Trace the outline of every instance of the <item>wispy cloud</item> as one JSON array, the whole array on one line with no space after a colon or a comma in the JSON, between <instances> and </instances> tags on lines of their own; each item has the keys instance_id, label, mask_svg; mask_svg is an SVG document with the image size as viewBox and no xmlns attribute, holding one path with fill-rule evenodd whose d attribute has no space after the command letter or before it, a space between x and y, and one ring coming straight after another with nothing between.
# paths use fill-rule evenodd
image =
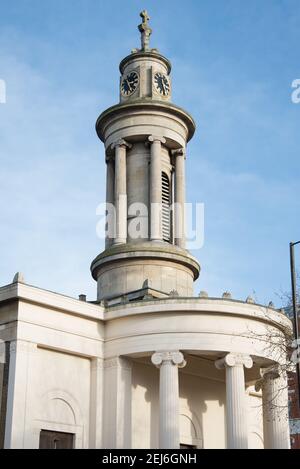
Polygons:
<instances>
[{"instance_id":1,"label":"wispy cloud","mask_svg":"<svg viewBox=\"0 0 300 469\"><path fill-rule=\"evenodd\" d=\"M0 183L1 242L0 253L1 261L0 284L9 283L15 271L23 270L28 281L50 289L58 290L73 295L82 290L94 296L95 286L89 275L89 263L102 247L101 242L97 239L94 227L96 223L95 210L97 203L104 199L104 160L101 148L94 131L94 121L97 115L99 99L105 101L108 97L89 89L70 93L67 89L61 90L36 68L25 63L19 57L1 54L0 60L7 84L7 104L0 107L0 124L1 158Z\"/></svg>"}]
</instances>

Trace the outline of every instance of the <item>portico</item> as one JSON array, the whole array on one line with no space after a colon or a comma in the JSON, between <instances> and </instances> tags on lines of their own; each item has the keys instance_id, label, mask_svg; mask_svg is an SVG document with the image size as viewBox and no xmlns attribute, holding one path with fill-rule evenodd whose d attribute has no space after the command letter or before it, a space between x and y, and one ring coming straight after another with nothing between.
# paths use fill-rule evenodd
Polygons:
<instances>
[{"instance_id":1,"label":"portico","mask_svg":"<svg viewBox=\"0 0 300 469\"><path fill-rule=\"evenodd\" d=\"M224 389L224 399L220 397L220 405L225 411L224 420L226 447L234 449L248 449L251 407L248 395L262 396L263 401L256 404L256 410L260 410L264 429L271 427L271 433L278 435L277 428L280 420L282 440L271 439L270 447L289 447L288 423L287 412L280 403L285 402L287 390L284 371L280 379L281 391L277 396L272 416L263 409L263 402L270 403L270 399L265 388L257 394L257 387L275 359L274 348L266 345L268 335L263 342L261 338L263 330L270 331L273 327L277 335L289 325L288 319L281 313L265 307L229 299L220 299L200 298L196 301L191 299L158 300L111 307L107 317L113 322L108 323L106 353L111 356L118 350L135 362L136 358L149 368L153 366L159 370L156 378L159 389L157 396L159 403L157 409L159 416L157 423L157 431L160 436L158 441L159 447L165 448L180 447L180 426L179 419L180 397L180 385L188 374L208 377ZM202 414L200 401L195 413ZM161 331L164 331L164 348L161 342ZM133 323L135 331L134 338L130 333ZM145 321L147 322L147 333L143 330ZM279 421L275 413L281 416ZM262 397L255 397L256 401Z\"/></svg>"}]
</instances>

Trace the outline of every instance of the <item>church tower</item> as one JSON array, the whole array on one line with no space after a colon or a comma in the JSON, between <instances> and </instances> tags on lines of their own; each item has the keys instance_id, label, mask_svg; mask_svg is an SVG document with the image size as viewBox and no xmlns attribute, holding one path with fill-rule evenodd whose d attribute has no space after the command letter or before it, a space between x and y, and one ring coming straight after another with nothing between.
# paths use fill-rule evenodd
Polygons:
<instances>
[{"instance_id":1,"label":"church tower","mask_svg":"<svg viewBox=\"0 0 300 469\"><path fill-rule=\"evenodd\" d=\"M120 102L102 113L96 123L97 134L104 144L107 169L107 228L105 249L92 263L91 272L98 285L97 301L88 302L83 294L77 299L27 284L23 275L16 274L11 284L0 287L0 447L12 449L90 448L123 449L137 448L168 449L224 448L235 449L289 449L289 436L287 370L286 354L292 335L292 325L289 319L271 304L267 306L256 304L250 296L244 301L232 298L228 292L221 297L193 296L193 282L199 276L200 266L186 249L184 230L185 220L185 174L186 148L195 131L194 121L188 113L172 103L171 65L167 58L149 46L151 31L148 14L144 10L140 26L141 46L122 60L120 66Z\"/></svg>"},{"instance_id":2,"label":"church tower","mask_svg":"<svg viewBox=\"0 0 300 469\"><path fill-rule=\"evenodd\" d=\"M120 62L120 102L103 112L99 117L96 124L96 131L105 148L107 170L106 185L107 225L105 250L92 262L91 272L98 285L98 299L116 303L126 296L128 300L140 298L149 295L153 297L178 296L188 297L193 296L193 282L198 278L200 268L195 258L190 255L185 246L185 167L187 142L193 137L195 126L193 118L184 110L172 103L171 62L155 49L150 48L149 44L152 31L148 23L149 19L147 12L141 12L142 22L138 27L141 34L141 48L134 50Z\"/></svg>"}]
</instances>

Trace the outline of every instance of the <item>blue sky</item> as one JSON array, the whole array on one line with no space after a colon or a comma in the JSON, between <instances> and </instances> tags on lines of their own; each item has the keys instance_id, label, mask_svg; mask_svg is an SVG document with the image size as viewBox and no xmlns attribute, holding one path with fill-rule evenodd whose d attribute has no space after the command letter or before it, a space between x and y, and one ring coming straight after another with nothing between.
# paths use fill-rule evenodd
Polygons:
<instances>
[{"instance_id":1,"label":"blue sky","mask_svg":"<svg viewBox=\"0 0 300 469\"><path fill-rule=\"evenodd\" d=\"M236 0L137 1L101 0L1 0L0 31L0 78L7 84L7 103L0 106L0 285L11 283L15 271L22 271L28 283L73 296L85 292L92 301L96 295L96 285L89 272L90 261L103 249L103 242L96 237L96 207L105 197L105 169L103 148L95 133L94 126L98 113L118 101L119 62L134 47L139 47L138 14L144 7L149 10L153 32L151 43L173 62L173 101L188 110L197 121L197 133L189 146L187 164L187 193L189 201L205 203L205 241L203 249L193 252L202 265L202 273L194 291L207 290L210 296L219 296L228 289L235 298L244 299L253 292L261 304L271 300L280 305L276 294L290 286L288 250L288 241L300 239L299 212L300 157L300 106L291 102L291 82L299 77L300 5L299 0L253 0L247 3ZM300 267L300 252L296 259Z\"/></svg>"}]
</instances>

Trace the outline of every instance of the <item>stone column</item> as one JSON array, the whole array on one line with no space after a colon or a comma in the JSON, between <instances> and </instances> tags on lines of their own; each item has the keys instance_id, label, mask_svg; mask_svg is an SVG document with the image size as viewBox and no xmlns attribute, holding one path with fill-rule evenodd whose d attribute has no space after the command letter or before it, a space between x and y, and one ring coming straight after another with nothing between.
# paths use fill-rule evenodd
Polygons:
<instances>
[{"instance_id":1,"label":"stone column","mask_svg":"<svg viewBox=\"0 0 300 469\"><path fill-rule=\"evenodd\" d=\"M255 388L257 391L262 390L263 416L264 446L265 449L290 449L289 421L288 408L288 386L286 373L281 371L278 366L272 367L260 370L262 378L257 382Z\"/></svg>"},{"instance_id":2,"label":"stone column","mask_svg":"<svg viewBox=\"0 0 300 469\"><path fill-rule=\"evenodd\" d=\"M112 148L115 149L115 174L114 195L114 199L116 214L116 233L115 238L113 244L122 244L126 243L127 239L127 197L126 174L126 148L132 148L126 141L121 139L112 145Z\"/></svg>"},{"instance_id":3,"label":"stone column","mask_svg":"<svg viewBox=\"0 0 300 469\"><path fill-rule=\"evenodd\" d=\"M185 149L174 150L173 155L175 159L175 224L175 244L180 247L184 249L185 247Z\"/></svg>"},{"instance_id":4,"label":"stone column","mask_svg":"<svg viewBox=\"0 0 300 469\"><path fill-rule=\"evenodd\" d=\"M159 449L178 449L180 445L179 416L179 392L178 369L180 367L184 367L186 363L183 354L178 351L172 351L168 352L157 352L152 355L152 363L160 369L159 394Z\"/></svg>"},{"instance_id":5,"label":"stone column","mask_svg":"<svg viewBox=\"0 0 300 469\"><path fill-rule=\"evenodd\" d=\"M162 241L162 224L161 220L162 204L162 176L161 153L161 145L166 143L166 140L162 137L154 136L150 136L148 140L150 141L151 145L150 179L150 211L151 215L150 228L150 239L153 241Z\"/></svg>"},{"instance_id":6,"label":"stone column","mask_svg":"<svg viewBox=\"0 0 300 469\"><path fill-rule=\"evenodd\" d=\"M246 398L245 386L244 367L251 368L253 364L251 357L247 355L230 353L222 359L216 362L216 367L219 369L225 368L226 372L226 415L227 437L227 449L248 449L248 436Z\"/></svg>"},{"instance_id":7,"label":"stone column","mask_svg":"<svg viewBox=\"0 0 300 469\"><path fill-rule=\"evenodd\" d=\"M107 170L106 179L106 206L107 218L106 216L107 229L105 243L105 249L109 248L112 244L115 236L115 211L111 209L113 209L114 205L114 177L115 179L114 163L112 157L106 158L106 172Z\"/></svg>"}]
</instances>

